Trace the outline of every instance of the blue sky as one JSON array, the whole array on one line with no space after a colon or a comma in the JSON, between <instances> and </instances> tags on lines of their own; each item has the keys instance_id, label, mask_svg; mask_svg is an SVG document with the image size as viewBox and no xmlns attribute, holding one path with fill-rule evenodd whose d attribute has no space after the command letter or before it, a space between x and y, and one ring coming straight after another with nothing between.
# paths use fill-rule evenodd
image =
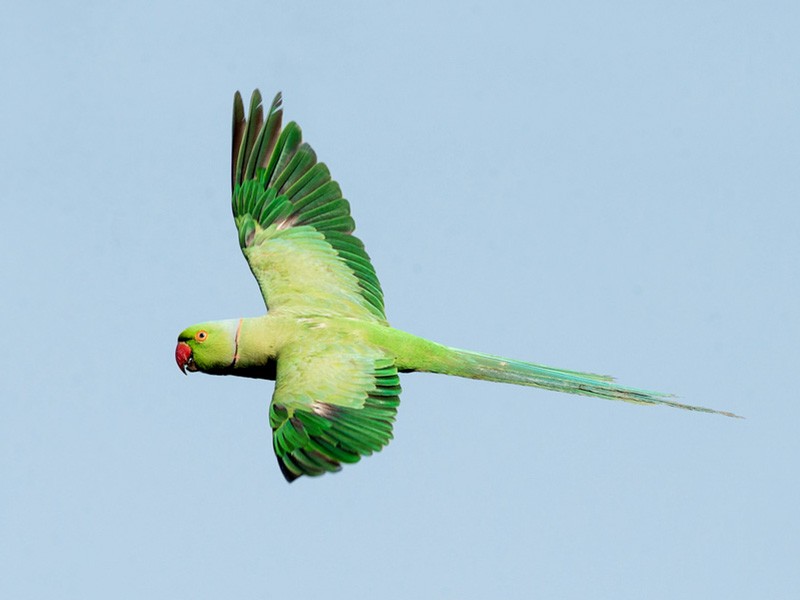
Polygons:
<instances>
[{"instance_id":1,"label":"blue sky","mask_svg":"<svg viewBox=\"0 0 800 600\"><path fill-rule=\"evenodd\" d=\"M511 598L791 598L798 590L798 345L800 145L799 9L789 2L335 3L287 2L29 3L5 9L0 24L3 88L0 98L0 254L4 340L0 355L0 597L7 598ZM336 474L286 485L274 460L266 414L272 383L179 374L172 355L178 331L199 320L260 314L264 306L236 242L229 204L230 111L233 91L284 92L285 109L340 182L382 283L391 324L450 345L570 368L615 374L625 384L677 393L686 402L735 411L743 420L567 396L538 390L420 374L406 375L394 440L384 451Z\"/></svg>"}]
</instances>

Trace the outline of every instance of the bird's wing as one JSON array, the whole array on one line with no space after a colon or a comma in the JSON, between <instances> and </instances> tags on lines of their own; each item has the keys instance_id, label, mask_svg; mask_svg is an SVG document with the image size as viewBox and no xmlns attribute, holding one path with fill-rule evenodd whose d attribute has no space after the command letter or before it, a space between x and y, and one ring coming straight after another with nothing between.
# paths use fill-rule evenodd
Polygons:
<instances>
[{"instance_id":1,"label":"bird's wing","mask_svg":"<svg viewBox=\"0 0 800 600\"><path fill-rule=\"evenodd\" d=\"M324 163L318 163L312 147L303 142L300 127L292 121L281 131L282 110L280 93L275 97L265 119L260 92L256 89L253 93L247 120L239 91L235 94L233 111L232 206L242 251L258 283L268 308L299 316L311 315L349 317L385 322L383 294L374 269L361 241L352 235L355 226L347 203Z\"/></svg>"},{"instance_id":2,"label":"bird's wing","mask_svg":"<svg viewBox=\"0 0 800 600\"><path fill-rule=\"evenodd\" d=\"M376 348L366 344L331 340L313 345L296 343L283 349L278 359L276 383L269 414L270 424L273 430L273 445L283 476L290 482L302 475L317 475L341 469L341 463L356 463L362 456L377 452L390 441L401 390L398 373L393 361Z\"/></svg>"}]
</instances>

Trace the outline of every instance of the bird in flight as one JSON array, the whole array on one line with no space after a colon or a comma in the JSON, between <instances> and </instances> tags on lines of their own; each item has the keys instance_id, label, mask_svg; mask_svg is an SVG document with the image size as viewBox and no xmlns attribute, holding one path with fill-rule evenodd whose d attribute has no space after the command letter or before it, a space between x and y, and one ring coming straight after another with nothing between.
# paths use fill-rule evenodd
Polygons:
<instances>
[{"instance_id":1,"label":"bird in flight","mask_svg":"<svg viewBox=\"0 0 800 600\"><path fill-rule=\"evenodd\" d=\"M324 163L318 162L314 150L302 140L301 128L292 121L282 129L282 100L279 92L265 113L259 90L253 91L247 118L239 91L234 96L231 176L233 213L241 250L260 288L268 313L262 316L205 322L189 327L179 334L175 355L180 370L276 380L269 413L274 449L283 476L290 482L303 475L315 476L340 470L342 463L354 463L389 443L401 393L399 373L420 371L543 388L556 391L641 404L660 405L736 417L731 413L678 403L671 395L618 385L612 377L551 367L453 348L392 328L386 319L382 289L363 243L355 235L349 204Z\"/></svg>"}]
</instances>

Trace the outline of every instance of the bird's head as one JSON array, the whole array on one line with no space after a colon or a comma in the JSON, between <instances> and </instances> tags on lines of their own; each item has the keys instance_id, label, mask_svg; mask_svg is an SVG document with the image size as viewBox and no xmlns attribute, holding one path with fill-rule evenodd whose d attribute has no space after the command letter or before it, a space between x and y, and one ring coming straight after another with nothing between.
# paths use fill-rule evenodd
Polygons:
<instances>
[{"instance_id":1,"label":"bird's head","mask_svg":"<svg viewBox=\"0 0 800 600\"><path fill-rule=\"evenodd\" d=\"M234 365L237 348L237 333L240 320L234 320L217 321L198 324L185 329L178 337L178 342L175 352L176 362L185 375L187 371L198 371L210 373L215 373L223 372Z\"/></svg>"}]
</instances>

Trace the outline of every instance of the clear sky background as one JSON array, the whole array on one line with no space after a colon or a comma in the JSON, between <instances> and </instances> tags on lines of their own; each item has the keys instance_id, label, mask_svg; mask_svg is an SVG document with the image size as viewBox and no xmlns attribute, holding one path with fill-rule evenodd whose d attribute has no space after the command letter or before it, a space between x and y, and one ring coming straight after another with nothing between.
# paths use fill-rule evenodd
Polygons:
<instances>
[{"instance_id":1,"label":"clear sky background","mask_svg":"<svg viewBox=\"0 0 800 600\"><path fill-rule=\"evenodd\" d=\"M12 599L339 598L797 598L800 576L798 389L800 210L800 11L796 2L165 2L21 2L1 9L0 244L2 323L0 398L0 597ZM380 453L331 476L285 484L274 459L267 419L272 383L180 374L173 355L177 333L196 321L262 313L261 297L238 248L229 202L230 114L233 92L284 92L286 119L295 120L341 184L384 287L391 324L450 345L616 376L626 384L677 393L686 402L735 411L747 420L631 405L433 375L406 375L394 441Z\"/></svg>"}]
</instances>

